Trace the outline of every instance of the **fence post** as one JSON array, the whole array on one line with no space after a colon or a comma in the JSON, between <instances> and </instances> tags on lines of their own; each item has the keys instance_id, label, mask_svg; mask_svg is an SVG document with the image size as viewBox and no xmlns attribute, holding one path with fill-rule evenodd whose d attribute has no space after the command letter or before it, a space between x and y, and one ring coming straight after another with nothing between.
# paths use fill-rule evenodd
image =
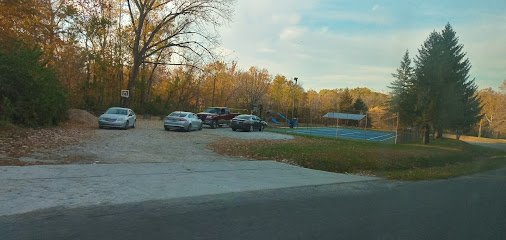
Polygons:
<instances>
[{"instance_id":1,"label":"fence post","mask_svg":"<svg viewBox=\"0 0 506 240\"><path fill-rule=\"evenodd\" d=\"M364 134L364 139L367 140L367 114L366 112L365 119Z\"/></svg>"},{"instance_id":2,"label":"fence post","mask_svg":"<svg viewBox=\"0 0 506 240\"><path fill-rule=\"evenodd\" d=\"M338 138L338 129L339 115L339 110L336 117L336 138Z\"/></svg>"}]
</instances>

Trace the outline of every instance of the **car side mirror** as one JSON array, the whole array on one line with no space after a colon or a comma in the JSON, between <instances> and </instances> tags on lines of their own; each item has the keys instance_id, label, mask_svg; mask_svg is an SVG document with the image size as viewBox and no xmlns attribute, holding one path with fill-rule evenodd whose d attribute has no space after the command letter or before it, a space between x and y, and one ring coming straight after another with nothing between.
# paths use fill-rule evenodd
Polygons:
<instances>
[{"instance_id":1,"label":"car side mirror","mask_svg":"<svg viewBox=\"0 0 506 240\"><path fill-rule=\"evenodd\" d=\"M133 116L133 114L129 114L129 116Z\"/></svg>"}]
</instances>

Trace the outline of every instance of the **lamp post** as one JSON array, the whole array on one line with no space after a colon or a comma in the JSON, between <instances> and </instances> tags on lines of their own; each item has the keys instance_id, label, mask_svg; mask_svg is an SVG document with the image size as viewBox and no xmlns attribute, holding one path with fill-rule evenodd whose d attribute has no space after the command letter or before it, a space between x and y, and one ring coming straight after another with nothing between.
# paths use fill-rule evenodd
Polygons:
<instances>
[{"instance_id":1,"label":"lamp post","mask_svg":"<svg viewBox=\"0 0 506 240\"><path fill-rule=\"evenodd\" d=\"M293 98L292 113L292 121L293 121L295 116L294 113L295 98L296 88L298 79L296 76L294 79L295 83L295 87L293 91Z\"/></svg>"}]
</instances>

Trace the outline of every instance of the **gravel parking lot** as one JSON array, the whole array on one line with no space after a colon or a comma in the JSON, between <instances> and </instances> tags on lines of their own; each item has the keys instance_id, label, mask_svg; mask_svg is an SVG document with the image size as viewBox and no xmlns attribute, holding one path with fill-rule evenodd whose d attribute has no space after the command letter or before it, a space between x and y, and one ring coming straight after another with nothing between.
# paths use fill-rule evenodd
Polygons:
<instances>
[{"instance_id":1,"label":"gravel parking lot","mask_svg":"<svg viewBox=\"0 0 506 240\"><path fill-rule=\"evenodd\" d=\"M277 139L281 140L294 138L292 136L269 132L243 132L239 131L235 132L227 127L215 129L211 129L205 126L201 131L184 132L180 131L165 131L163 127L163 122L158 120L143 120L139 119L135 129L122 130L112 129L94 129L96 137L86 141L77 145L71 145L56 149L46 150L34 153L31 157L21 159L24 161L44 161L52 163L65 162L88 164L93 163L143 163L176 162L227 161L235 161L246 160L242 158L223 156L217 154L207 148L208 144L221 138L254 139Z\"/></svg>"}]
</instances>

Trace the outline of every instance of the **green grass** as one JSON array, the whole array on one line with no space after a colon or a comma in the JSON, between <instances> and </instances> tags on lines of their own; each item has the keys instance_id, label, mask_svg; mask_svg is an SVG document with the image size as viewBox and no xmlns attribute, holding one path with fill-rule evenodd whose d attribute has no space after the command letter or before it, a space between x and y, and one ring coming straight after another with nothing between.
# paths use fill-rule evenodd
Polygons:
<instances>
[{"instance_id":1,"label":"green grass","mask_svg":"<svg viewBox=\"0 0 506 240\"><path fill-rule=\"evenodd\" d=\"M253 154L261 158L278 159L289 159L304 167L327 171L343 173L368 173L396 180L412 180L448 178L495 169L506 166L506 152L500 150L471 145L467 143L450 139L438 139L431 141L430 145L412 144L404 144L398 145L364 141L332 138L316 136L310 136L293 133L288 133L299 136L296 140L274 144L257 144L250 147Z\"/></svg>"}]
</instances>

